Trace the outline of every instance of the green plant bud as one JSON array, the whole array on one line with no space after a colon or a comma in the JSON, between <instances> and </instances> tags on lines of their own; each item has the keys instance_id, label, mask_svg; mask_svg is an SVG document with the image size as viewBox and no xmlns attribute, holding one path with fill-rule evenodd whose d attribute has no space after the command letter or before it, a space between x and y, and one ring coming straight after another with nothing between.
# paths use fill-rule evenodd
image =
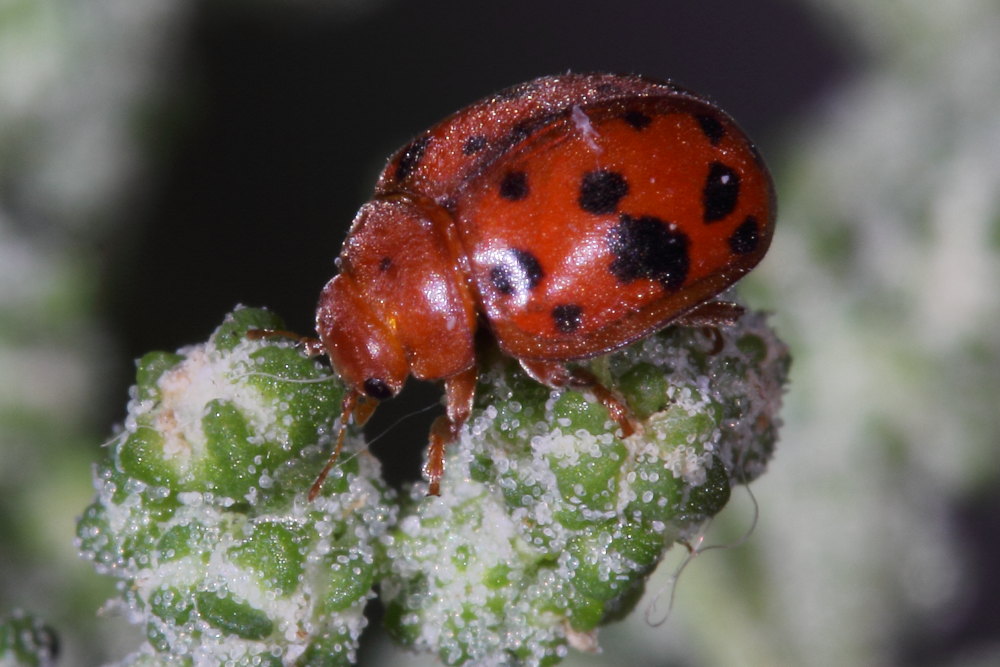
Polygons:
<instances>
[{"instance_id":1,"label":"green plant bud","mask_svg":"<svg viewBox=\"0 0 1000 667\"><path fill-rule=\"evenodd\" d=\"M248 328L281 328L281 321L266 311L238 308L205 344L181 349L177 354L151 353L141 359L123 430L113 441L95 474L97 497L77 523L79 550L102 571L122 579L120 607L145 628L147 645L121 664L192 664L301 665L351 664L365 620L363 612L375 578L375 541L393 520L394 512L374 458L359 453L355 438L349 436L340 460L315 502L305 498L331 447L344 389L321 363L304 355L295 342L279 337L247 337Z\"/></svg>"},{"instance_id":2,"label":"green plant bud","mask_svg":"<svg viewBox=\"0 0 1000 667\"><path fill-rule=\"evenodd\" d=\"M445 664L554 664L567 654L570 646L595 646L597 627L627 613L639 599L646 578L673 542L689 537L726 504L732 486L747 483L761 473L775 443L778 410L788 365L787 351L757 314L746 314L735 326L714 332L674 327L588 365L588 370L627 404L638 423L636 434L624 438L606 408L585 391L551 391L527 379L513 361L497 358L481 375L474 414L460 440L450 448L440 497L426 497L424 485L415 486L396 526L383 539L388 569L381 582L388 631L403 645L436 653Z\"/></svg>"}]
</instances>

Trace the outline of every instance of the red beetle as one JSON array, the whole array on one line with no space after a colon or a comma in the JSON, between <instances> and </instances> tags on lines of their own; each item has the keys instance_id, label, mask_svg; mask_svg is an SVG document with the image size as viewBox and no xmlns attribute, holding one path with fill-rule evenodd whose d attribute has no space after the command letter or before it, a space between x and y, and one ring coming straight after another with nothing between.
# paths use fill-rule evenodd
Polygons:
<instances>
[{"instance_id":1,"label":"red beetle","mask_svg":"<svg viewBox=\"0 0 1000 667\"><path fill-rule=\"evenodd\" d=\"M772 180L753 144L728 115L707 99L673 84L637 76L571 74L540 78L497 93L450 116L398 150L380 176L372 200L360 208L338 260L339 273L323 288L317 311L318 351L325 352L348 388L336 451L310 493L314 498L339 451L348 417L363 421L378 402L397 395L409 375L428 380L444 380L448 410L433 424L425 474L435 495L444 470L444 449L469 417L477 378L475 338L478 327L487 327L502 350L519 361L530 376L551 387L589 386L621 425L625 436L632 430L627 410L586 372L566 369L565 362L608 353L673 323L726 322L738 315L738 307L711 300L754 267L767 251L774 229L775 203Z\"/></svg>"}]
</instances>

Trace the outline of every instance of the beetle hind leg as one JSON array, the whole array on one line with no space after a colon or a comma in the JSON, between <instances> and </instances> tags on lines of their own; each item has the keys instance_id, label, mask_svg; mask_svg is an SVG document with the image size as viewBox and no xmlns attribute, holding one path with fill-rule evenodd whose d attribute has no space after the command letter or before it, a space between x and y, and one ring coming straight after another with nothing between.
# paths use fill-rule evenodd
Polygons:
<instances>
[{"instance_id":1,"label":"beetle hind leg","mask_svg":"<svg viewBox=\"0 0 1000 667\"><path fill-rule=\"evenodd\" d=\"M726 301L714 300L702 304L680 316L673 323L678 325L699 328L711 342L710 355L715 355L721 352L725 344L725 339L719 327L731 326L737 323L746 310L738 304Z\"/></svg>"},{"instance_id":2,"label":"beetle hind leg","mask_svg":"<svg viewBox=\"0 0 1000 667\"><path fill-rule=\"evenodd\" d=\"M717 300L712 300L701 304L679 316L671 323L683 326L698 327L709 327L730 326L736 324L746 310L740 305L733 302Z\"/></svg>"},{"instance_id":3,"label":"beetle hind leg","mask_svg":"<svg viewBox=\"0 0 1000 667\"><path fill-rule=\"evenodd\" d=\"M570 388L591 391L594 396L608 411L613 420L619 425L624 438L636 433L637 428L632 412L622 400L600 382L597 377L587 370L579 368L568 368L560 362L527 360L518 360L527 374L538 382L553 388Z\"/></svg>"}]
</instances>

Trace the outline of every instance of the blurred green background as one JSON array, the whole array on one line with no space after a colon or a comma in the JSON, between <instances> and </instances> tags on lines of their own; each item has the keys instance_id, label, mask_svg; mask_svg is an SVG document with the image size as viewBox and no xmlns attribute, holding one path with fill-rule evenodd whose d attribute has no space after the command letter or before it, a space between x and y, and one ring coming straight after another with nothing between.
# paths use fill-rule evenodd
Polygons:
<instances>
[{"instance_id":1,"label":"blurred green background","mask_svg":"<svg viewBox=\"0 0 1000 667\"><path fill-rule=\"evenodd\" d=\"M75 556L72 524L92 496L89 467L124 410L134 357L203 340L234 304L268 305L304 334L349 223L390 151L441 117L500 87L568 69L634 72L671 79L716 98L759 143L776 176L780 221L772 251L741 291L752 306L768 308L795 357L781 443L770 471L752 487L761 510L749 543L698 557L682 574L669 620L652 628L641 613L602 632L603 655L570 657L568 665L1000 665L1000 492L1000 5L994 0L841 0L534 2L327 0L162 3L151 0L0 0L0 615L19 607L37 613L61 634L63 666L92 665L121 658L138 643L140 634L110 608L97 615L112 586ZM377 444L393 482L416 476L422 444L395 433ZM741 493L708 532L711 543L733 543L753 520L752 502ZM360 652L362 665L435 663L397 652L371 627ZM437 388L423 385L387 405L372 430L434 399ZM663 610L676 560L663 566L649 587Z\"/></svg>"}]
</instances>

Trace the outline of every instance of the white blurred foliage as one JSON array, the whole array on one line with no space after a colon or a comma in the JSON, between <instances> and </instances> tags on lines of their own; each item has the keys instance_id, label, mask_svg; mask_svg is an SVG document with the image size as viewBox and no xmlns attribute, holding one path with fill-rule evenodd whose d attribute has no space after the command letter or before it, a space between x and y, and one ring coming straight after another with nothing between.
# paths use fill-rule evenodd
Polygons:
<instances>
[{"instance_id":1,"label":"white blurred foliage","mask_svg":"<svg viewBox=\"0 0 1000 667\"><path fill-rule=\"evenodd\" d=\"M90 319L94 286L93 259L82 252L76 232L94 233L93 225L127 192L142 170L134 118L138 103L149 97L159 80L153 73L162 66L164 48L184 4L113 0L73 2L62 0L6 0L0 10L0 197L0 316L6 324L0 338L0 372L19 381L3 384L0 403L28 413L80 417L94 391L97 333Z\"/></svg>"},{"instance_id":2,"label":"white blurred foliage","mask_svg":"<svg viewBox=\"0 0 1000 667\"><path fill-rule=\"evenodd\" d=\"M92 255L91 239L107 231L108 214L142 182L144 160L136 123L137 109L155 93L167 72L173 28L177 26L187 4L139 0L0 0L0 380L0 457L18 464L0 466L3 515L16 518L15 535L5 535L4 568L0 581L5 603L30 607L58 629L64 649L60 665L94 664L99 646L114 652L115 637L89 638L96 615L71 608L67 599L92 599L98 605L97 583L80 578L81 563L70 540L76 515L92 492L79 482L93 450L84 443L102 383L108 344L94 313L99 258ZM20 567L29 552L32 569Z\"/></svg>"},{"instance_id":3,"label":"white blurred foliage","mask_svg":"<svg viewBox=\"0 0 1000 667\"><path fill-rule=\"evenodd\" d=\"M762 515L749 544L690 566L680 582L670 635L639 625L628 632L651 657L679 640L698 665L895 664L900 640L929 631L946 631L960 616L970 595L966 556L949 514L953 503L998 478L1000 464L996 443L1000 440L1000 297L1000 5L993 0L852 2L814 4L836 20L849 47L859 50L863 71L854 81L830 94L829 105L803 120L784 163L777 163L779 221L773 248L751 280L754 307L765 299L776 313L775 326L792 348L793 364L778 453L768 473L753 485ZM1000 663L1000 649L955 657L949 664Z\"/></svg>"},{"instance_id":4,"label":"white blurred foliage","mask_svg":"<svg viewBox=\"0 0 1000 667\"><path fill-rule=\"evenodd\" d=\"M188 3L123 0L88 0L80 3L63 0L9 0L0 27L0 108L3 114L0 136L6 152L3 168L22 205L34 218L27 223L74 227L88 224L139 182L143 162L137 141L136 115L138 103L151 97L169 71L171 47Z\"/></svg>"}]
</instances>

